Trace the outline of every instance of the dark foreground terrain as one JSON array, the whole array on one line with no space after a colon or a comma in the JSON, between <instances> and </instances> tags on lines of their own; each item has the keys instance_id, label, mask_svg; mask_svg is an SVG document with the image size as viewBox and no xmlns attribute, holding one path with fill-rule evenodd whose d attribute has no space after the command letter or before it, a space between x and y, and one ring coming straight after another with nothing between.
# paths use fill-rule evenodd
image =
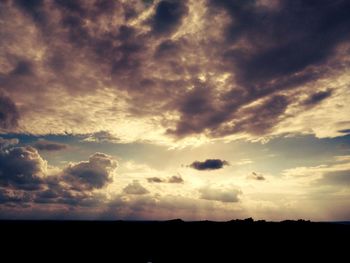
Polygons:
<instances>
[{"instance_id":1,"label":"dark foreground terrain","mask_svg":"<svg viewBox=\"0 0 350 263\"><path fill-rule=\"evenodd\" d=\"M304 221L264 222L266 221L236 220L228 222L185 222L178 220L160 222L96 221L0 221L1 241L1 259L9 259L1 262L16 262L24 259L28 262L81 262L87 260L91 262L226 262L274 261L287 262L291 260L299 262L308 259L313 261L317 258L327 257L332 262L342 262L345 255L348 259L350 232L350 225L346 223L315 223Z\"/></svg>"}]
</instances>

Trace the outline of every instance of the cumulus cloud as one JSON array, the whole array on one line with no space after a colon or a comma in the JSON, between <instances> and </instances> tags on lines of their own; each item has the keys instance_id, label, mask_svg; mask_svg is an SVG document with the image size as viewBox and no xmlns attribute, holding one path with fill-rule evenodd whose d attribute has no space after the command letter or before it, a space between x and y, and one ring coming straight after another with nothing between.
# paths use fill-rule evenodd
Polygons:
<instances>
[{"instance_id":1,"label":"cumulus cloud","mask_svg":"<svg viewBox=\"0 0 350 263\"><path fill-rule=\"evenodd\" d=\"M24 147L15 147L7 150L7 149L0 151L0 186L7 187L15 189L30 190L37 190L42 188L47 167L47 163L42 158L39 154L36 149L30 146Z\"/></svg>"},{"instance_id":2,"label":"cumulus cloud","mask_svg":"<svg viewBox=\"0 0 350 263\"><path fill-rule=\"evenodd\" d=\"M150 192L145 188L136 180L133 181L133 182L126 186L123 190L124 193L131 195L142 195L147 194Z\"/></svg>"},{"instance_id":3,"label":"cumulus cloud","mask_svg":"<svg viewBox=\"0 0 350 263\"><path fill-rule=\"evenodd\" d=\"M102 188L112 181L112 176L110 172L117 167L117 163L111 156L101 153L95 153L89 157L89 160L81 162L75 164L71 164L62 171L62 175L64 179L73 189L82 190L89 190L98 189Z\"/></svg>"},{"instance_id":4,"label":"cumulus cloud","mask_svg":"<svg viewBox=\"0 0 350 263\"><path fill-rule=\"evenodd\" d=\"M0 188L0 205L2 204L7 205L9 204L16 205L23 208L29 205L32 200L32 195L29 193L25 191L17 191L12 189Z\"/></svg>"},{"instance_id":5,"label":"cumulus cloud","mask_svg":"<svg viewBox=\"0 0 350 263\"><path fill-rule=\"evenodd\" d=\"M218 159L208 159L204 161L196 161L189 165L191 168L202 171L203 170L214 170L221 169L225 166L230 164L227 161Z\"/></svg>"},{"instance_id":6,"label":"cumulus cloud","mask_svg":"<svg viewBox=\"0 0 350 263\"><path fill-rule=\"evenodd\" d=\"M242 192L240 190L235 188L230 189L226 189L207 187L205 187L199 190L201 200L202 199L217 201L224 202L224 203L229 202L238 202L239 200L239 196Z\"/></svg>"},{"instance_id":7,"label":"cumulus cloud","mask_svg":"<svg viewBox=\"0 0 350 263\"><path fill-rule=\"evenodd\" d=\"M38 150L45 151L60 151L68 148L68 145L61 143L44 140L39 140L32 146Z\"/></svg>"},{"instance_id":8,"label":"cumulus cloud","mask_svg":"<svg viewBox=\"0 0 350 263\"><path fill-rule=\"evenodd\" d=\"M36 207L42 205L59 205L75 207L88 206L96 206L100 203L102 203L107 199L102 195L94 191L107 186L112 180L112 172L117 166L116 162L111 156L101 153L96 153L91 156L88 161L71 164L59 171L58 168L50 170L46 162L40 155L36 149L30 146L17 147L13 145L8 146L0 149L0 203L6 206L10 205L23 207L24 206ZM14 144L16 141L7 140Z\"/></svg>"}]
</instances>

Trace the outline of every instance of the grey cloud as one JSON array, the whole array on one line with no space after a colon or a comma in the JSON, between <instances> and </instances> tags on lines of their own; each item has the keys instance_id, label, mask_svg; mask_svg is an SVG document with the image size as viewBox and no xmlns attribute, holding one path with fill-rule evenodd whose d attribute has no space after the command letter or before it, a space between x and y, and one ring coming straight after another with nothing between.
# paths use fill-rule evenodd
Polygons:
<instances>
[{"instance_id":1,"label":"grey cloud","mask_svg":"<svg viewBox=\"0 0 350 263\"><path fill-rule=\"evenodd\" d=\"M44 1L42 0L14 0L14 3L17 5L26 13L32 18L34 22L41 26L45 24L47 21L47 16L43 9L44 5Z\"/></svg>"},{"instance_id":2,"label":"grey cloud","mask_svg":"<svg viewBox=\"0 0 350 263\"><path fill-rule=\"evenodd\" d=\"M119 139L110 133L111 132L105 131L101 131L95 133L86 135L86 138L84 138L84 141L93 142L104 143L108 142L111 143L115 143L119 142Z\"/></svg>"},{"instance_id":3,"label":"grey cloud","mask_svg":"<svg viewBox=\"0 0 350 263\"><path fill-rule=\"evenodd\" d=\"M182 175L175 175L168 178L169 179L164 179L157 177L153 177L147 178L147 181L150 183L164 183L177 184L181 184L185 182L181 176Z\"/></svg>"},{"instance_id":4,"label":"grey cloud","mask_svg":"<svg viewBox=\"0 0 350 263\"><path fill-rule=\"evenodd\" d=\"M338 132L346 134L349 134L350 133L350 129L342 129L344 130L339 130Z\"/></svg>"},{"instance_id":5,"label":"grey cloud","mask_svg":"<svg viewBox=\"0 0 350 263\"><path fill-rule=\"evenodd\" d=\"M203 108L199 108L197 103L190 107L194 111L189 111L185 108L180 108L181 118L175 130L170 130L170 133L181 137L192 134L205 132L210 135L218 137L240 132L246 132L257 135L262 135L271 131L279 122L289 103L286 99L275 93L285 90L298 88L304 84L326 75L327 71L327 64L335 53L335 49L340 43L349 42L348 31L350 20L346 14L350 9L350 5L345 1L341 1L334 4L330 1L316 2L310 2L289 0L281 1L279 8L269 8L263 7L256 1L209 1L208 14L216 15L218 10L225 10L231 18L229 25L224 32L225 40L219 45L222 60L225 64L224 68L234 73L237 84L225 97L231 100L220 99L224 108L214 108L205 100L200 100L204 95L200 94L196 97ZM246 116L240 109L259 99L265 99L268 103L261 114L258 106L249 118L241 118ZM313 96L308 103L315 103L319 102L329 95L328 92ZM270 115L269 107L277 103ZM230 120L234 121L233 127L226 124ZM292 101L296 101L294 97L288 97ZM242 47L240 41L246 44ZM212 97L207 93L207 99ZM339 67L340 63L334 67Z\"/></svg>"},{"instance_id":6,"label":"grey cloud","mask_svg":"<svg viewBox=\"0 0 350 263\"><path fill-rule=\"evenodd\" d=\"M249 109L244 112L245 119L238 121L233 127L233 131L247 131L253 134L261 135L265 134L271 130L280 120L288 106L289 102L286 96L277 95L267 99L267 100L260 105Z\"/></svg>"},{"instance_id":7,"label":"grey cloud","mask_svg":"<svg viewBox=\"0 0 350 263\"><path fill-rule=\"evenodd\" d=\"M110 156L102 153L96 153L89 157L89 161L86 161L75 164L71 164L63 170L62 175L65 181L69 183L72 189L83 190L88 190L99 189L105 186L112 181L112 177L110 171L116 168L117 164L115 160Z\"/></svg>"},{"instance_id":8,"label":"grey cloud","mask_svg":"<svg viewBox=\"0 0 350 263\"><path fill-rule=\"evenodd\" d=\"M31 202L33 201L32 198L31 194L25 191L20 190L16 190L3 188L0 187L0 204L8 205L15 204L22 207L27 205Z\"/></svg>"},{"instance_id":9,"label":"grey cloud","mask_svg":"<svg viewBox=\"0 0 350 263\"><path fill-rule=\"evenodd\" d=\"M154 54L155 58L158 59L165 59L170 58L168 59L173 59L180 53L181 49L181 44L177 41L175 41L168 39L166 40L165 40L159 44Z\"/></svg>"},{"instance_id":10,"label":"grey cloud","mask_svg":"<svg viewBox=\"0 0 350 263\"><path fill-rule=\"evenodd\" d=\"M85 191L70 188L65 185L59 184L53 185L49 185L48 189L41 191L35 193L32 198L33 198L32 202L39 205L44 204L53 205L51 204L56 204L73 207L79 207L90 206L93 204L97 205L101 204L105 200L98 195L94 193L85 190Z\"/></svg>"},{"instance_id":11,"label":"grey cloud","mask_svg":"<svg viewBox=\"0 0 350 263\"><path fill-rule=\"evenodd\" d=\"M168 34L177 29L182 21L183 17L187 15L188 9L186 5L186 1L178 0L179 1L168 0L164 0L159 2L156 8L155 14L151 21L152 30L156 34L164 35Z\"/></svg>"},{"instance_id":12,"label":"grey cloud","mask_svg":"<svg viewBox=\"0 0 350 263\"><path fill-rule=\"evenodd\" d=\"M225 165L229 165L229 163L227 161L218 159L208 159L202 162L200 161L196 161L189 165L189 167L190 167L197 170L215 170L223 168Z\"/></svg>"},{"instance_id":13,"label":"grey cloud","mask_svg":"<svg viewBox=\"0 0 350 263\"><path fill-rule=\"evenodd\" d=\"M325 90L327 91L322 91L312 94L309 98L304 101L304 105L309 106L313 106L317 104L318 104L324 100L328 98L332 95L332 90Z\"/></svg>"},{"instance_id":14,"label":"grey cloud","mask_svg":"<svg viewBox=\"0 0 350 263\"><path fill-rule=\"evenodd\" d=\"M100 188L85 187L87 186L79 187L75 186L77 185L72 185L72 180L68 180L61 175L63 174L56 174L45 179L45 189L40 191L33 193L32 199L32 203L40 205L42 204L55 205L55 204L60 205L67 206L73 209L81 207L86 207L97 206L101 205L106 201L106 197L99 193L93 191Z\"/></svg>"},{"instance_id":15,"label":"grey cloud","mask_svg":"<svg viewBox=\"0 0 350 263\"><path fill-rule=\"evenodd\" d=\"M147 181L150 183L164 183L165 181L165 180L158 177L149 177L151 178L147 178Z\"/></svg>"},{"instance_id":16,"label":"grey cloud","mask_svg":"<svg viewBox=\"0 0 350 263\"><path fill-rule=\"evenodd\" d=\"M68 148L68 145L61 143L51 141L43 140L39 140L32 146L35 148L42 151L60 151Z\"/></svg>"},{"instance_id":17,"label":"grey cloud","mask_svg":"<svg viewBox=\"0 0 350 263\"><path fill-rule=\"evenodd\" d=\"M264 181L265 179L265 177L261 174L255 173L257 172L252 172L251 175L250 175L246 178L260 181Z\"/></svg>"},{"instance_id":18,"label":"grey cloud","mask_svg":"<svg viewBox=\"0 0 350 263\"><path fill-rule=\"evenodd\" d=\"M12 75L12 77L29 76L34 74L33 70L34 70L33 66L30 61L23 60L19 60L17 63L16 67L11 71L10 75Z\"/></svg>"},{"instance_id":19,"label":"grey cloud","mask_svg":"<svg viewBox=\"0 0 350 263\"><path fill-rule=\"evenodd\" d=\"M243 39L252 45L253 50L248 50L247 54L243 54L241 59L237 58L235 62L240 73L241 80L246 83L250 82L255 84L281 77L290 76L295 73L303 70L308 66L312 65L317 66L326 61L332 54L336 45L348 40L347 29L350 23L350 19L346 14L350 7L348 1L341 1L334 4L329 0L320 2L318 1L287 0L281 1L279 9L267 9L257 5L257 1L210 1L212 5L221 8L225 8L229 13L233 20L226 33L229 41L233 43ZM255 40L259 38L259 45Z\"/></svg>"},{"instance_id":20,"label":"grey cloud","mask_svg":"<svg viewBox=\"0 0 350 263\"><path fill-rule=\"evenodd\" d=\"M111 156L100 153L96 153L90 157L88 161L70 165L57 174L48 175L46 162L39 154L36 149L30 146L20 147L9 146L0 150L0 203L7 205L17 205L21 206L26 204L30 205L41 204L57 204L66 205L74 207L83 206L93 206L104 202L105 197L95 193L94 190L104 187L112 181L112 170L116 168L116 162Z\"/></svg>"},{"instance_id":21,"label":"grey cloud","mask_svg":"<svg viewBox=\"0 0 350 263\"><path fill-rule=\"evenodd\" d=\"M17 207L30 207L34 209L46 206L50 209L57 209L57 207L63 207L75 210L81 207L98 207L106 202L106 197L102 192L94 191L105 187L112 182L113 170L117 167L117 163L111 156L101 153L96 153L90 156L89 160L69 165L58 172L48 171L47 162L43 159L35 148L28 146L16 147L18 139L4 139L0 137L0 198L1 210L5 207L11 207L15 209Z\"/></svg>"},{"instance_id":22,"label":"grey cloud","mask_svg":"<svg viewBox=\"0 0 350 263\"><path fill-rule=\"evenodd\" d=\"M20 116L17 108L14 102L8 97L4 95L3 94L0 89L0 129L9 129L17 127Z\"/></svg>"},{"instance_id":23,"label":"grey cloud","mask_svg":"<svg viewBox=\"0 0 350 263\"><path fill-rule=\"evenodd\" d=\"M37 190L42 188L44 183L44 177L46 170L46 163L41 157L35 148L28 146L24 147L16 147L0 151L0 185L4 187L8 187L16 189L31 190Z\"/></svg>"},{"instance_id":24,"label":"grey cloud","mask_svg":"<svg viewBox=\"0 0 350 263\"><path fill-rule=\"evenodd\" d=\"M280 95L267 96L265 100L256 106L245 109L239 110L241 106L248 104L259 97L252 97L246 98L241 96L239 92L235 96L230 104L215 102L212 97L212 91L207 88L198 88L188 93L182 102L180 110L181 118L177 124L176 129L169 129L167 132L178 137L183 137L190 134L194 134L204 132L209 129L209 135L218 137L241 132L247 132L256 135L267 134L277 124L283 119L283 115L290 102L290 98ZM226 124L229 120L234 120L233 124ZM235 101L240 101L237 105L235 105Z\"/></svg>"},{"instance_id":25,"label":"grey cloud","mask_svg":"<svg viewBox=\"0 0 350 263\"><path fill-rule=\"evenodd\" d=\"M201 199L217 201L226 202L238 202L239 200L239 196L241 193L241 191L237 189L223 189L225 190L207 187L206 187L199 190Z\"/></svg>"},{"instance_id":26,"label":"grey cloud","mask_svg":"<svg viewBox=\"0 0 350 263\"><path fill-rule=\"evenodd\" d=\"M9 139L5 139L1 137L0 138L0 151L4 149L5 148L15 145L19 143L19 140L17 138Z\"/></svg>"},{"instance_id":27,"label":"grey cloud","mask_svg":"<svg viewBox=\"0 0 350 263\"><path fill-rule=\"evenodd\" d=\"M326 172L322 177L321 179L317 180L317 183L323 185L331 185L346 186L350 186L350 170L344 170L342 171Z\"/></svg>"},{"instance_id":28,"label":"grey cloud","mask_svg":"<svg viewBox=\"0 0 350 263\"><path fill-rule=\"evenodd\" d=\"M134 195L142 195L147 194L150 192L145 188L136 180L133 181L133 182L126 186L123 190L123 191L125 194Z\"/></svg>"},{"instance_id":29,"label":"grey cloud","mask_svg":"<svg viewBox=\"0 0 350 263\"><path fill-rule=\"evenodd\" d=\"M214 103L211 89L207 87L203 87L200 82L199 85L192 90L185 93L178 103L179 110L181 117L179 121L176 126L176 130L170 129L166 132L177 136L182 137L189 134L193 134L200 133L206 128L210 127L214 127L220 124L226 116L225 114L219 114Z\"/></svg>"},{"instance_id":30,"label":"grey cloud","mask_svg":"<svg viewBox=\"0 0 350 263\"><path fill-rule=\"evenodd\" d=\"M168 183L172 183L179 184L184 183L184 181L180 175L176 175L178 176L173 176L168 179Z\"/></svg>"}]
</instances>

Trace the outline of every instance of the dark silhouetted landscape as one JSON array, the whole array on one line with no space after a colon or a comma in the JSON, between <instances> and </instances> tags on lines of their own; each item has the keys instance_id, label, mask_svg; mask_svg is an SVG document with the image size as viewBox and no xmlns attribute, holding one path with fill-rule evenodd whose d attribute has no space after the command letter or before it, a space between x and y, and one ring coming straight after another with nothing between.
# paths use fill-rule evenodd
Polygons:
<instances>
[{"instance_id":1,"label":"dark silhouetted landscape","mask_svg":"<svg viewBox=\"0 0 350 263\"><path fill-rule=\"evenodd\" d=\"M347 240L350 233L350 222L340 222L332 223L303 221L305 220L276 222L256 221L250 218L243 220L234 220L226 222L199 221L193 222L185 222L179 219L167 221L0 221L2 241L7 240L2 245L2 249L5 254L10 254L15 259L24 255L34 259L40 257L35 250L45 251L51 257L62 260L57 262L65 262L69 259L85 259L96 258L100 262L209 262L237 262L237 259L243 257L246 262L257 258L263 260L298 259L309 257L327 255L336 258L347 251L343 249L348 245L341 240Z\"/></svg>"}]
</instances>

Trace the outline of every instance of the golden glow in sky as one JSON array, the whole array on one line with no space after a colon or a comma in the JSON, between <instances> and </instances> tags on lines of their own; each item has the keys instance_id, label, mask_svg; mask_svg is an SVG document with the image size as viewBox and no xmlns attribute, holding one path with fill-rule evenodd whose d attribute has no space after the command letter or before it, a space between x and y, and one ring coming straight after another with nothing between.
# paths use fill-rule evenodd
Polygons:
<instances>
[{"instance_id":1,"label":"golden glow in sky","mask_svg":"<svg viewBox=\"0 0 350 263\"><path fill-rule=\"evenodd\" d=\"M0 3L0 209L2 218L40 218L167 219L171 218L224 220L249 217L276 220L301 218L319 220L349 220L350 146L350 79L349 75L350 49L350 5L349 1L255 0L134 0L130 1L116 0L55 0L43 1L7 0Z\"/></svg>"}]
</instances>

